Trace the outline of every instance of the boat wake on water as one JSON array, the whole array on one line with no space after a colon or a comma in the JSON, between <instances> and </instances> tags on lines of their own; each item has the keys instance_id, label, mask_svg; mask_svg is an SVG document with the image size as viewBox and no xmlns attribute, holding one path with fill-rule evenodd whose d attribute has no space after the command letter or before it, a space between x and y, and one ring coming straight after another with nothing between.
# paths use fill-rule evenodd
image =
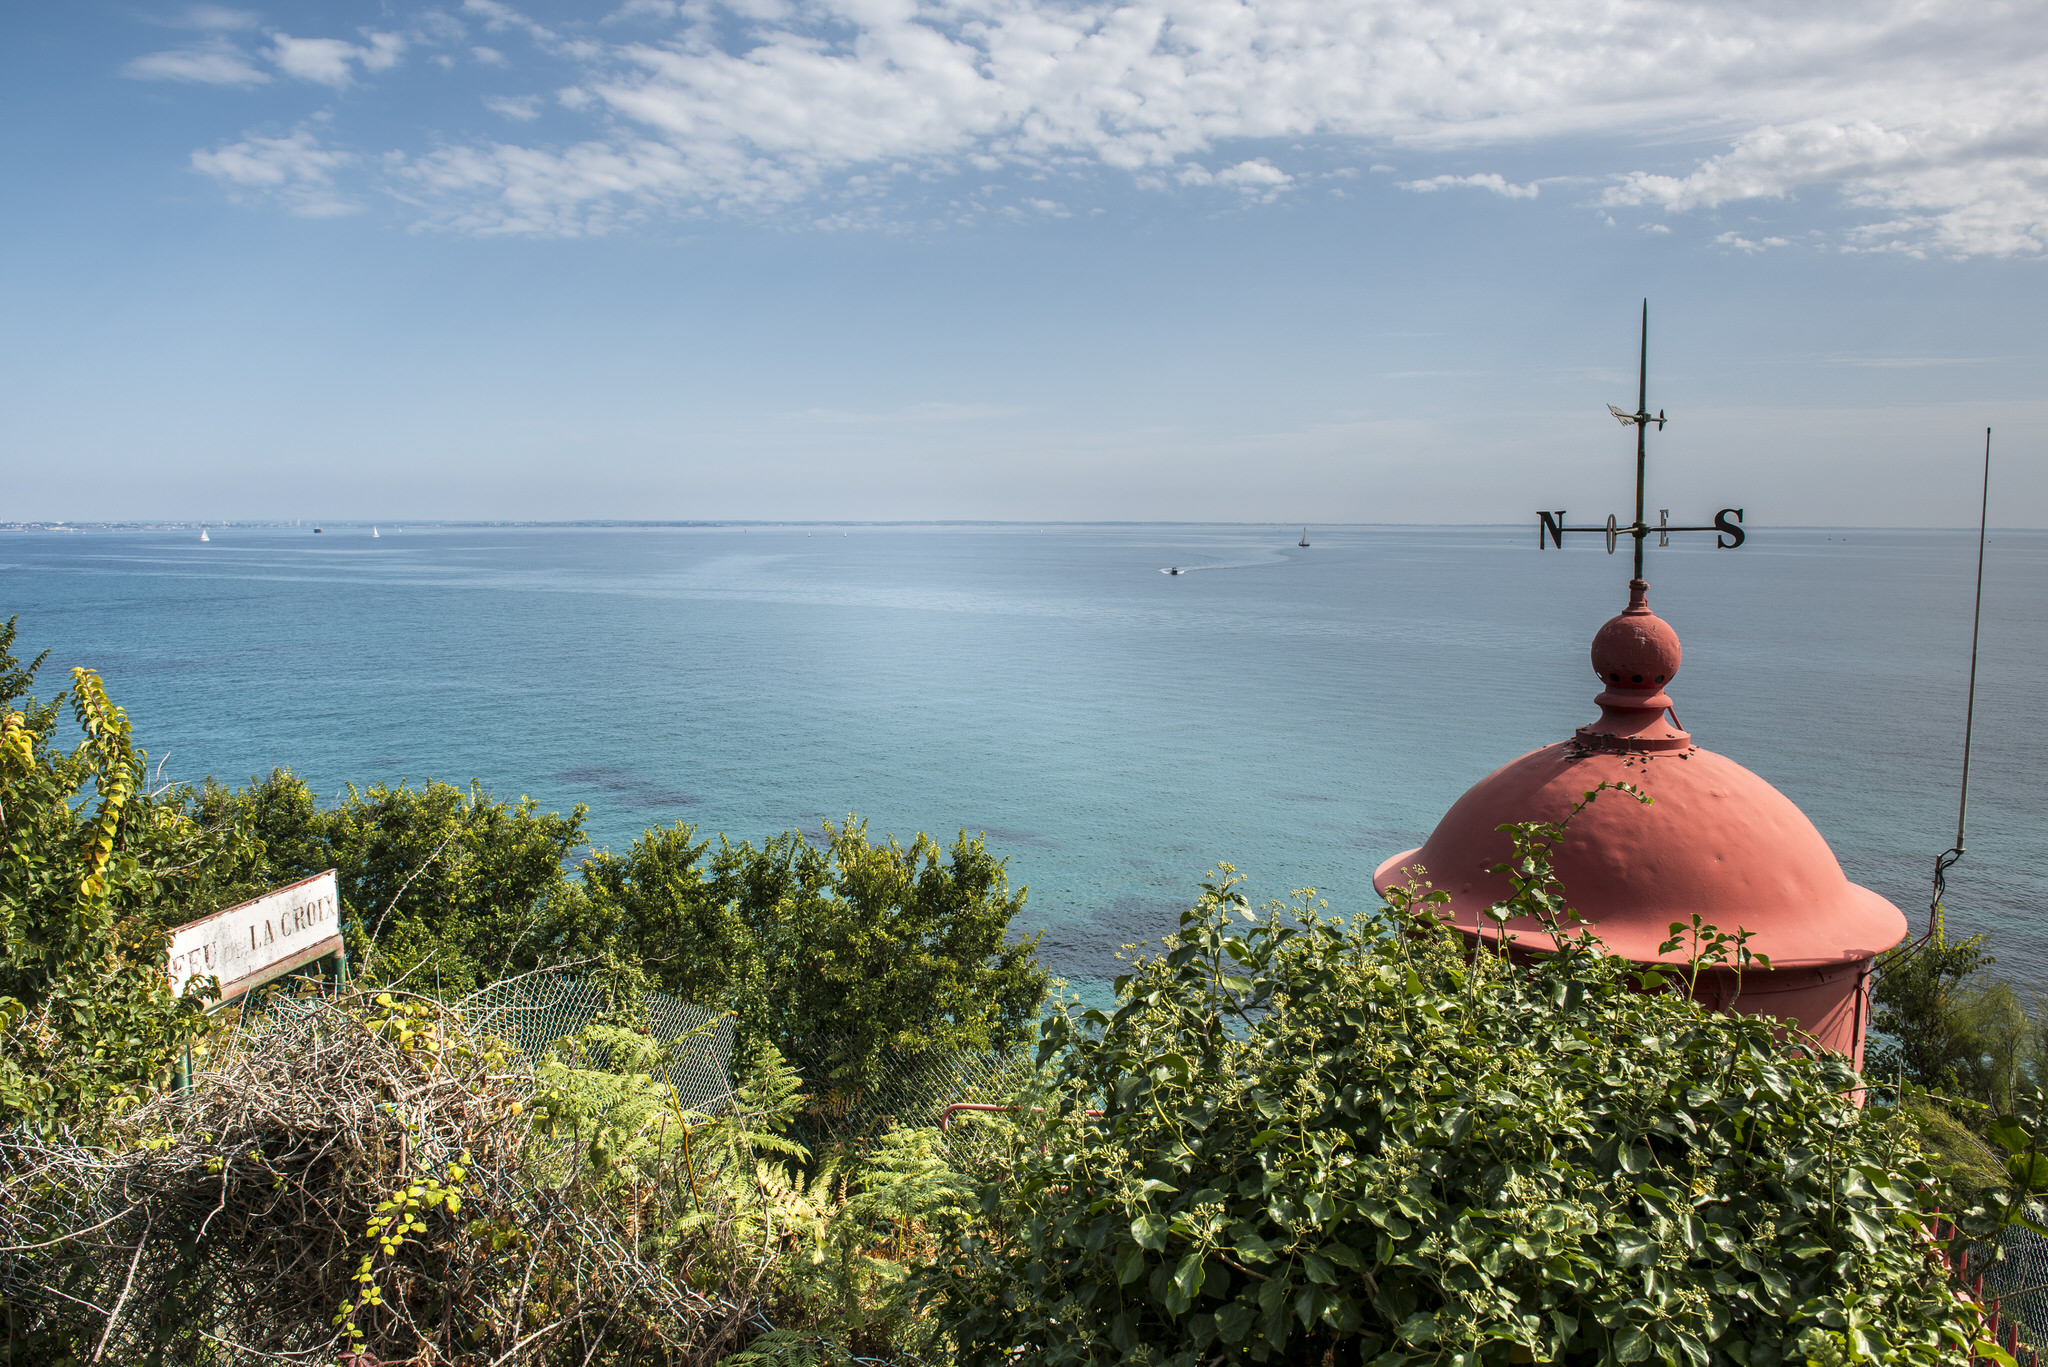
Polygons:
<instances>
[{"instance_id":1,"label":"boat wake on water","mask_svg":"<svg viewBox=\"0 0 2048 1367\"><path fill-rule=\"evenodd\" d=\"M1203 565L1173 565L1159 568L1160 574L1176 576L1199 572L1261 568L1285 565L1295 562L1286 557L1274 556L1269 558Z\"/></svg>"}]
</instances>

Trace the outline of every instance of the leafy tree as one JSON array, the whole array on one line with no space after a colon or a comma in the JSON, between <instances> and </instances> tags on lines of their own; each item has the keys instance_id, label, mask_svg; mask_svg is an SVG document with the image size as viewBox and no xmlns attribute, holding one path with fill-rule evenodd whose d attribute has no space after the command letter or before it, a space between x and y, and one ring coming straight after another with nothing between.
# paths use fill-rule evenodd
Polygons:
<instances>
[{"instance_id":1,"label":"leafy tree","mask_svg":"<svg viewBox=\"0 0 2048 1367\"><path fill-rule=\"evenodd\" d=\"M383 981L404 978L451 993L472 990L516 970L552 961L563 898L571 888L563 864L584 842L585 807L577 806L569 816L544 812L529 798L502 803L473 783L467 791L446 783L350 786L340 802L322 809L304 781L281 769L241 790L210 784L195 802L202 819L245 827L261 848L244 895L334 867L352 962Z\"/></svg>"},{"instance_id":2,"label":"leafy tree","mask_svg":"<svg viewBox=\"0 0 2048 1367\"><path fill-rule=\"evenodd\" d=\"M1398 893L1389 908L1339 922L1310 900L1253 914L1227 878L1211 883L1164 949L1117 979L1114 1010L1057 1009L1043 1030L1044 1114L1023 1114L1014 1167L983 1188L981 1221L921 1273L921 1298L958 1343L962 1363L1360 1363L1661 1362L1677 1367L1851 1360L1917 1364L1961 1359L1975 1318L1927 1254L1926 1223L1942 1194L1899 1127L1845 1099L1857 1078L1839 1059L1779 1041L1770 1019L1714 1014L1551 920L1555 951L1524 960L1470 949L1433 914L1442 894ZM1517 895L1505 914L1552 917L1564 903L1546 855L1556 828L1517 829Z\"/></svg>"},{"instance_id":3,"label":"leafy tree","mask_svg":"<svg viewBox=\"0 0 2048 1367\"><path fill-rule=\"evenodd\" d=\"M564 901L553 942L558 954L639 963L651 984L676 996L737 1010L738 1052L743 1064L769 1045L801 1066L814 1085L849 1097L870 1089L890 1062L928 1051L1003 1049L1021 1043L1046 991L1047 975L1035 958L1036 937L1011 941L1006 932L1023 908L1025 891L1011 892L1003 862L963 832L949 848L920 833L910 844L869 842L864 823L851 817L815 844L790 831L755 845L722 841L714 854L686 825L648 833L622 856L600 851L583 865L580 898Z\"/></svg>"},{"instance_id":4,"label":"leafy tree","mask_svg":"<svg viewBox=\"0 0 2048 1367\"><path fill-rule=\"evenodd\" d=\"M1926 942L1897 948L1878 957L1871 1023L1876 1035L1868 1059L1871 1075L1881 1080L1901 1079L1920 1087L1956 1092L1970 1091L1984 1067L1984 1044L1963 1006L1972 989L1970 981L1996 961L1986 948L1986 933L1953 939L1947 934L1944 909L1937 907L1933 931Z\"/></svg>"},{"instance_id":5,"label":"leafy tree","mask_svg":"<svg viewBox=\"0 0 2048 1367\"><path fill-rule=\"evenodd\" d=\"M249 853L246 835L234 827L207 829L188 815L185 792L147 792L145 755L132 746L128 719L89 670L73 670L71 687L42 703L28 693L43 657L23 666L12 653L17 627L12 618L0 630L0 1124L86 1125L137 1100L200 1028L210 979L175 997L166 974L166 929L196 915ZM82 737L74 749L61 750L56 733L66 701Z\"/></svg>"},{"instance_id":6,"label":"leafy tree","mask_svg":"<svg viewBox=\"0 0 2048 1367\"><path fill-rule=\"evenodd\" d=\"M232 891L242 896L331 867L336 868L352 960L380 979L453 994L535 967L575 963L617 987L622 998L641 986L737 1012L738 1064L748 1069L770 1045L801 1067L818 1097L848 1100L870 1092L892 1063L929 1051L1005 1049L1021 1043L1046 991L1047 975L1035 960L1035 941L1006 938L1025 896L1009 887L1003 861L963 833L949 849L921 833L910 843L871 843L859 819L827 828L821 844L789 831L761 843L700 840L689 825L649 831L623 854L597 850L568 872L584 837L582 806L567 817L442 783L352 788L334 807L321 808L305 782L280 769L240 790L210 785L191 802L200 823L245 831L258 856L237 869Z\"/></svg>"}]
</instances>

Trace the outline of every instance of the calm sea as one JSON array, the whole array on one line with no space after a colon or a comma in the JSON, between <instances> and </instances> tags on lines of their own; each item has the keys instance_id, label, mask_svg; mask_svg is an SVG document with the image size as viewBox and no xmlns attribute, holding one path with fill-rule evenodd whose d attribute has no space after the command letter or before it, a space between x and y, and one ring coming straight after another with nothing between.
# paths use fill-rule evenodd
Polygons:
<instances>
[{"instance_id":1,"label":"calm sea","mask_svg":"<svg viewBox=\"0 0 2048 1367\"><path fill-rule=\"evenodd\" d=\"M1046 928L1045 957L1078 987L1101 983L1117 946L1163 933L1216 860L1235 862L1262 898L1312 884L1339 909L1363 904L1378 861L1420 842L1444 808L1482 774L1596 716L1587 647L1595 628L1626 603L1627 555L1536 549L1534 528L1319 528L1239 526L386 527L272 529L36 531L0 533L0 612L19 615L26 651L51 648L46 693L77 663L100 670L166 777L242 779L286 765L331 795L348 782L478 778L498 795L589 806L593 841L620 847L649 825L684 821L746 839L860 812L879 833L982 831L1030 893L1027 922ZM1696 739L1757 771L1805 808L1855 879L1896 900L1919 927L1933 855L1954 837L1975 534L1763 529L1732 553L1701 544L1651 551L1652 603L1680 632L1687 654L1671 693ZM2005 971L2048 984L2047 796L2048 532L1993 533L1987 579L1968 855L1950 879L1954 921L1991 930Z\"/></svg>"}]
</instances>

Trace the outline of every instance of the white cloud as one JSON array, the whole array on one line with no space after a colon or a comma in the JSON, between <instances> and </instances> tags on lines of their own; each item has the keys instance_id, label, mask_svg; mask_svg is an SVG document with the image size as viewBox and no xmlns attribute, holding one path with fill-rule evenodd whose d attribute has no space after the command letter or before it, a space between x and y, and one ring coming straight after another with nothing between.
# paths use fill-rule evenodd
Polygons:
<instances>
[{"instance_id":1,"label":"white cloud","mask_svg":"<svg viewBox=\"0 0 2048 1367\"><path fill-rule=\"evenodd\" d=\"M1217 173L1214 178L1217 183L1235 188L1262 201L1269 201L1282 191L1292 186L1294 177L1262 158L1240 162Z\"/></svg>"},{"instance_id":2,"label":"white cloud","mask_svg":"<svg viewBox=\"0 0 2048 1367\"><path fill-rule=\"evenodd\" d=\"M1425 193L1456 187L1467 187L1483 189L1511 199L1536 198L1540 189L1536 183L1516 184L1508 181L1498 173L1479 173L1460 176L1445 174L1422 180L1399 182L1400 188Z\"/></svg>"},{"instance_id":3,"label":"white cloud","mask_svg":"<svg viewBox=\"0 0 2048 1367\"><path fill-rule=\"evenodd\" d=\"M480 64L500 67L508 65L508 61L502 52L490 47L478 45L471 48L471 55Z\"/></svg>"},{"instance_id":4,"label":"white cloud","mask_svg":"<svg viewBox=\"0 0 2048 1367\"><path fill-rule=\"evenodd\" d=\"M244 53L227 41L216 39L184 48L158 52L133 59L124 66L123 74L133 79L172 80L206 84L244 86L263 84L271 79L268 74L257 68Z\"/></svg>"},{"instance_id":5,"label":"white cloud","mask_svg":"<svg viewBox=\"0 0 2048 1367\"><path fill-rule=\"evenodd\" d=\"M354 74L351 64L357 64L367 73L381 72L397 65L407 41L399 34L365 31L366 43L358 44L331 38L296 38L281 32L272 34L272 45L266 54L283 72L296 78L343 89L352 82Z\"/></svg>"},{"instance_id":6,"label":"white cloud","mask_svg":"<svg viewBox=\"0 0 2048 1367\"><path fill-rule=\"evenodd\" d=\"M1957 100L1943 117L1881 122L1875 117L1841 120L1822 118L1756 128L1738 137L1729 151L1706 159L1684 177L1632 172L1605 192L1605 203L1620 206L1649 205L1680 212L1751 199L1789 199L1810 188L1834 189L1848 205L1883 215L1848 231L1851 249L1970 255L2036 255L2048 248L2048 118L2040 112L2041 87L2048 86L2048 72L2039 72L2011 109L1983 97Z\"/></svg>"},{"instance_id":7,"label":"white cloud","mask_svg":"<svg viewBox=\"0 0 2048 1367\"><path fill-rule=\"evenodd\" d=\"M464 0L460 8L463 13L480 20L492 31L524 31L537 42L553 44L559 40L552 31L533 21L512 7L495 0Z\"/></svg>"},{"instance_id":8,"label":"white cloud","mask_svg":"<svg viewBox=\"0 0 2048 1367\"><path fill-rule=\"evenodd\" d=\"M675 18L680 12L681 7L672 0L626 0L625 4L604 19L607 24L631 20L658 20Z\"/></svg>"},{"instance_id":9,"label":"white cloud","mask_svg":"<svg viewBox=\"0 0 2048 1367\"><path fill-rule=\"evenodd\" d=\"M1523 166L1569 139L1571 172L1608 182L1597 207L1672 217L1749 199L1810 199L1856 216L1834 243L1859 250L2018 255L2048 252L2048 0L1999 0L1996 12L1908 0L1791 6L1759 0L1261 0L631 0L604 19L551 30L504 0L462 0L463 20L529 43L550 69L536 88L582 93L591 122L581 142L518 147L491 142L400 147L393 165L429 220L481 231L582 231L651 214L768 206L831 193L845 175L902 161L929 173L1002 167L1028 174L1111 167L1155 186L1228 184L1263 198L1314 172L1290 146L1304 139L1350 139L1407 164L1410 189L1481 188L1516 199L1536 196L1538 180L1425 173L1446 154L1510 148ZM331 39L279 40L273 57L291 74L337 87L400 52ZM493 174L449 176L447 167L488 165Z\"/></svg>"},{"instance_id":10,"label":"white cloud","mask_svg":"<svg viewBox=\"0 0 2048 1367\"><path fill-rule=\"evenodd\" d=\"M506 117L521 121L531 121L539 116L540 97L533 95L515 97L499 96L485 96L482 103L489 109Z\"/></svg>"},{"instance_id":11,"label":"white cloud","mask_svg":"<svg viewBox=\"0 0 2048 1367\"><path fill-rule=\"evenodd\" d=\"M312 131L301 126L286 137L274 138L252 135L215 149L195 151L190 158L194 169L229 186L231 191L275 201L293 213L309 217L329 217L356 212L361 207L340 193L334 183L334 173L356 162L353 154L323 148Z\"/></svg>"},{"instance_id":12,"label":"white cloud","mask_svg":"<svg viewBox=\"0 0 2048 1367\"><path fill-rule=\"evenodd\" d=\"M198 4L190 7L174 22L183 27L223 31L255 28L260 17L255 13L213 4Z\"/></svg>"},{"instance_id":13,"label":"white cloud","mask_svg":"<svg viewBox=\"0 0 2048 1367\"><path fill-rule=\"evenodd\" d=\"M1747 238L1736 232L1730 231L1721 233L1713 239L1715 243L1749 254L1756 254L1773 247L1781 247L1789 245L1789 241L1783 237L1773 236L1765 237L1760 241Z\"/></svg>"}]
</instances>

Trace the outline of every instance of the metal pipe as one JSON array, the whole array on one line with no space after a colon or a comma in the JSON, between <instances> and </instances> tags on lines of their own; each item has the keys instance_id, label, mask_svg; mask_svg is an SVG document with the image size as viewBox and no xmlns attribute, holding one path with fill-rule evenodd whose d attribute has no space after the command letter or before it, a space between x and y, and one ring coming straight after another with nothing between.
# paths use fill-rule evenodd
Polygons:
<instances>
[{"instance_id":1,"label":"metal pipe","mask_svg":"<svg viewBox=\"0 0 2048 1367\"><path fill-rule=\"evenodd\" d=\"M1966 710L1966 728L1957 836L1954 848L1959 855L1963 853L1974 718L1974 694L1977 669L1985 552L1988 526L1988 485L1992 428L1987 426L1983 470L1983 480L1980 504L1980 538L1973 615L1972 642Z\"/></svg>"},{"instance_id":2,"label":"metal pipe","mask_svg":"<svg viewBox=\"0 0 2048 1367\"><path fill-rule=\"evenodd\" d=\"M1642 309L1641 342L1639 356L1639 398L1636 423L1638 437L1637 476L1634 527L1634 579L1644 579L1644 538L1647 530L1645 521L1646 429L1649 418L1647 411L1647 298Z\"/></svg>"}]
</instances>

